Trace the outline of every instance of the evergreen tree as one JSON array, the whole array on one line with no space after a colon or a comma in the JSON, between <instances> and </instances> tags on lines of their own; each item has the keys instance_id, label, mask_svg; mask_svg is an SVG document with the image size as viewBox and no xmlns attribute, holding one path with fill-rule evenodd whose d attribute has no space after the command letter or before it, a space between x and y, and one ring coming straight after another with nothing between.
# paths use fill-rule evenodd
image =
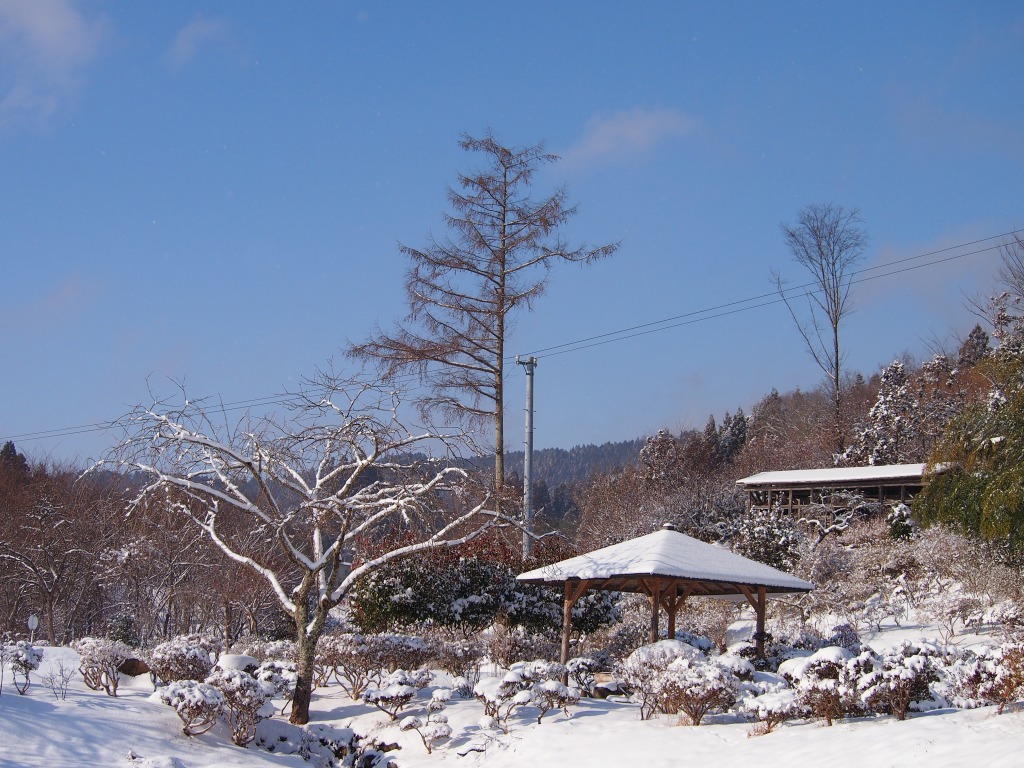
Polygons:
<instances>
[{"instance_id":1,"label":"evergreen tree","mask_svg":"<svg viewBox=\"0 0 1024 768\"><path fill-rule=\"evenodd\" d=\"M981 364L987 376L995 383L987 402L973 404L952 420L931 458L930 466L934 474L915 502L915 514L923 524L942 523L956 527L964 533L1007 542L1018 553L1024 552L1024 358L1004 359L992 357Z\"/></svg>"},{"instance_id":2,"label":"evergreen tree","mask_svg":"<svg viewBox=\"0 0 1024 768\"><path fill-rule=\"evenodd\" d=\"M980 324L976 324L959 348L957 365L962 368L973 367L979 363L989 352L989 337Z\"/></svg>"},{"instance_id":3,"label":"evergreen tree","mask_svg":"<svg viewBox=\"0 0 1024 768\"><path fill-rule=\"evenodd\" d=\"M27 481L30 474L29 466L26 457L18 451L12 441L7 441L0 449L0 474L5 475L11 482L19 483Z\"/></svg>"},{"instance_id":4,"label":"evergreen tree","mask_svg":"<svg viewBox=\"0 0 1024 768\"><path fill-rule=\"evenodd\" d=\"M858 435L856 441L843 455L843 463L879 465L903 463L911 458L910 452L914 447L916 402L911 391L910 380L903 364L897 359L883 371L879 390L876 400L869 413L869 423Z\"/></svg>"}]
</instances>

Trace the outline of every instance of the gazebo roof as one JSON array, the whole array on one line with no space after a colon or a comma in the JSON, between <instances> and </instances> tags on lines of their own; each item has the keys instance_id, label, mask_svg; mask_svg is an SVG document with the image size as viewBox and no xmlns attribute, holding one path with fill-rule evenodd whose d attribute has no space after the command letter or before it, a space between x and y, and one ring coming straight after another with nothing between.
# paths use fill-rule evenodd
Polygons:
<instances>
[{"instance_id":1,"label":"gazebo roof","mask_svg":"<svg viewBox=\"0 0 1024 768\"><path fill-rule=\"evenodd\" d=\"M751 588L766 587L769 593L805 592L814 589L813 584L779 570L744 557L719 546L705 543L672 529L664 528L646 535L526 572L517 577L520 581L550 584L563 584L568 581L590 581L592 588L617 591L648 592L650 579L666 579L677 582L686 582L693 587L692 595L739 595Z\"/></svg>"}]
</instances>

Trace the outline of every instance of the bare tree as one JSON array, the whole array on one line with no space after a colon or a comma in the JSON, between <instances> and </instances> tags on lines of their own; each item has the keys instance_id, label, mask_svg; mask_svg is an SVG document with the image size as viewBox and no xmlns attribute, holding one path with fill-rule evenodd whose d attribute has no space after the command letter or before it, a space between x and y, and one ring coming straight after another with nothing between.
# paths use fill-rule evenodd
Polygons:
<instances>
[{"instance_id":1,"label":"bare tree","mask_svg":"<svg viewBox=\"0 0 1024 768\"><path fill-rule=\"evenodd\" d=\"M94 586L93 569L105 540L111 533L115 507L108 491L86 482L76 482L78 474L63 468L36 466L29 480L16 486L0 487L2 518L0 522L0 574L20 585L29 605L42 613L42 629L51 645L65 642L73 633L73 624Z\"/></svg>"},{"instance_id":2,"label":"bare tree","mask_svg":"<svg viewBox=\"0 0 1024 768\"><path fill-rule=\"evenodd\" d=\"M405 284L410 313L391 333L378 329L368 342L351 346L350 355L377 362L387 380L403 372L417 372L433 393L420 401L425 412L439 411L450 420L493 425L495 486L499 500L504 482L504 393L505 347L512 317L517 310L531 308L535 299L544 292L550 270L557 261L588 262L613 254L618 245L568 247L558 231L575 213L563 187L538 202L531 195L535 172L558 157L544 152L543 145L507 148L489 132L480 139L465 135L459 145L466 151L483 154L487 162L483 168L458 175L458 189L449 189L448 198L452 213L444 215L449 234L442 242L432 238L423 250L400 245L400 249L411 261Z\"/></svg>"},{"instance_id":3,"label":"bare tree","mask_svg":"<svg viewBox=\"0 0 1024 768\"><path fill-rule=\"evenodd\" d=\"M294 621L298 651L298 677L290 721L308 723L315 646L331 610L343 600L356 580L384 563L428 549L463 544L493 524L493 517L485 510L486 496L476 496L466 487L464 471L430 462L411 462L408 454L436 436L407 431L394 416L399 404L394 393L378 386L341 381L323 375L306 394L296 398L294 416L286 425L266 420L219 429L201 404L186 402L181 408L141 407L126 419L129 436L119 461L122 467L149 477L134 503L158 499L196 525L230 558L259 574ZM250 547L253 530L274 543L273 558L264 549Z\"/></svg>"},{"instance_id":4,"label":"bare tree","mask_svg":"<svg viewBox=\"0 0 1024 768\"><path fill-rule=\"evenodd\" d=\"M1012 238L1004 242L1001 248L1002 265L998 274L999 281L1018 299L1024 299L1024 237L1019 232L1015 232Z\"/></svg>"},{"instance_id":5,"label":"bare tree","mask_svg":"<svg viewBox=\"0 0 1024 768\"><path fill-rule=\"evenodd\" d=\"M794 259L811 277L802 290L807 302L807 320L801 320L786 289L786 283L778 272L773 273L774 282L814 360L826 376L834 409L834 447L837 454L844 452L846 435L843 410L842 364L844 359L840 343L840 324L851 310L849 299L852 278L857 266L863 260L863 252L868 240L859 211L832 204L814 204L801 209L794 225L782 225L786 242Z\"/></svg>"}]
</instances>

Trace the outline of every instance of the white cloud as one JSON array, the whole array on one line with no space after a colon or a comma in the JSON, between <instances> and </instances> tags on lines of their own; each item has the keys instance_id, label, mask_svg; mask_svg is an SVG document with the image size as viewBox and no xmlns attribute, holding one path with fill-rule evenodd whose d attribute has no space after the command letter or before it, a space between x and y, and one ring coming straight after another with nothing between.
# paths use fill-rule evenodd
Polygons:
<instances>
[{"instance_id":1,"label":"white cloud","mask_svg":"<svg viewBox=\"0 0 1024 768\"><path fill-rule=\"evenodd\" d=\"M0 0L0 124L26 119L44 120L57 110L73 92L81 71L96 57L106 25L101 19L87 20L77 9L73 0Z\"/></svg>"},{"instance_id":2,"label":"white cloud","mask_svg":"<svg viewBox=\"0 0 1024 768\"><path fill-rule=\"evenodd\" d=\"M229 29L229 25L225 20L208 18L201 15L179 31L167 52L167 58L174 70L179 70L185 67L197 54L201 46L214 41L226 39Z\"/></svg>"},{"instance_id":3,"label":"white cloud","mask_svg":"<svg viewBox=\"0 0 1024 768\"><path fill-rule=\"evenodd\" d=\"M637 108L631 110L594 118L589 121L584 135L580 142L563 153L563 166L584 167L605 160L626 158L647 152L665 140L688 135L696 129L699 122L679 110L665 109L648 110Z\"/></svg>"}]
</instances>

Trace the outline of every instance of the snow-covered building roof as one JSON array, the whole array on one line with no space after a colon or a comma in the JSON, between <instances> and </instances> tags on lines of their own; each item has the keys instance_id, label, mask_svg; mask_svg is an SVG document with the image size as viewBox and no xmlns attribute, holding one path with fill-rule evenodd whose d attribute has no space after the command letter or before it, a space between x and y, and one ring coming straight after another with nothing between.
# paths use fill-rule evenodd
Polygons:
<instances>
[{"instance_id":1,"label":"snow-covered building roof","mask_svg":"<svg viewBox=\"0 0 1024 768\"><path fill-rule=\"evenodd\" d=\"M772 486L823 486L877 484L890 484L902 481L919 484L923 482L926 465L922 463L906 464L779 471L763 472L738 480L737 484L746 488Z\"/></svg>"},{"instance_id":2,"label":"snow-covered building roof","mask_svg":"<svg viewBox=\"0 0 1024 768\"><path fill-rule=\"evenodd\" d=\"M516 577L521 581L538 583L557 584L573 581L594 581L594 588L618 591L648 592L644 582L653 578L687 582L694 595L739 595L752 588L766 587L769 593L804 592L814 588L813 584L779 570L744 557L719 546L700 541L675 530L664 528L646 535L526 572Z\"/></svg>"}]
</instances>

